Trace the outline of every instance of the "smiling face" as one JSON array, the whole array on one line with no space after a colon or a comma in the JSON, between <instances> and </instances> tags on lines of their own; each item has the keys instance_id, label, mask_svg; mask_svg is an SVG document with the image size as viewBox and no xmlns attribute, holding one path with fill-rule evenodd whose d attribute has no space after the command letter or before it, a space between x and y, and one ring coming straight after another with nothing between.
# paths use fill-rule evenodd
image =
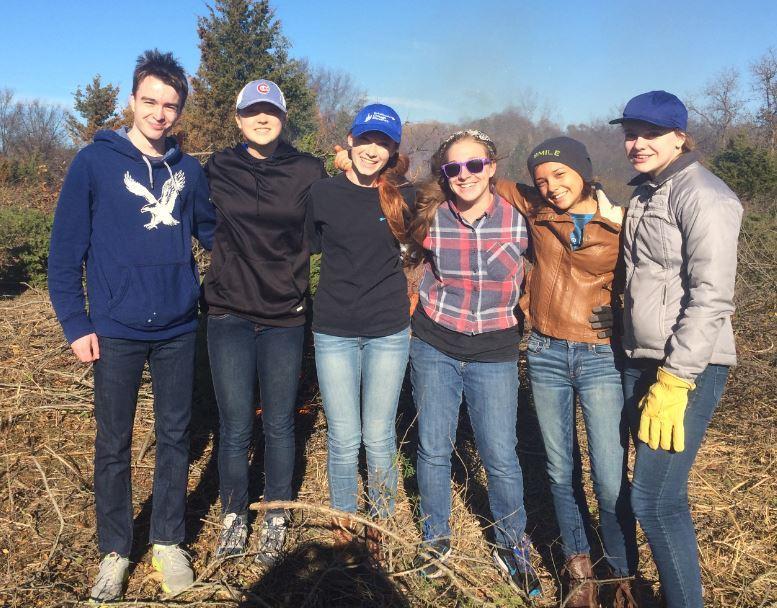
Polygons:
<instances>
[{"instance_id":1,"label":"smiling face","mask_svg":"<svg viewBox=\"0 0 777 608\"><path fill-rule=\"evenodd\" d=\"M399 145L387 135L378 131L369 131L358 136L348 135L348 143L351 148L352 171L355 177L361 185L374 185L383 169L387 164L392 155L396 153Z\"/></svg>"},{"instance_id":2,"label":"smiling face","mask_svg":"<svg viewBox=\"0 0 777 608\"><path fill-rule=\"evenodd\" d=\"M490 179L494 176L496 169L496 163L492 162L484 165L483 171L476 173L472 173L463 165L458 175L453 178L447 178L448 184L456 199L455 204L461 209L468 209L490 198ZM488 151L484 145L472 139L467 138L457 141L451 145L446 154L445 163L454 162L463 163L472 159L488 158Z\"/></svg>"},{"instance_id":3,"label":"smiling face","mask_svg":"<svg viewBox=\"0 0 777 608\"><path fill-rule=\"evenodd\" d=\"M572 211L587 199L584 194L585 182L578 172L564 164L556 162L547 162L534 167L534 182L544 199L560 211Z\"/></svg>"},{"instance_id":4,"label":"smiling face","mask_svg":"<svg viewBox=\"0 0 777 608\"><path fill-rule=\"evenodd\" d=\"M624 121L623 126L625 151L629 161L638 172L649 174L653 179L682 153L682 147L686 138L684 134L674 129L663 127L640 121Z\"/></svg>"},{"instance_id":5,"label":"smiling face","mask_svg":"<svg viewBox=\"0 0 777 608\"><path fill-rule=\"evenodd\" d=\"M266 102L260 102L238 111L235 118L238 127L249 146L249 151L270 152L274 150L267 150L268 146L274 148L280 136L286 120L286 116L284 112L274 105Z\"/></svg>"},{"instance_id":6,"label":"smiling face","mask_svg":"<svg viewBox=\"0 0 777 608\"><path fill-rule=\"evenodd\" d=\"M180 115L180 95L173 87L154 76L146 76L139 84L134 94L130 98L130 106L133 113L133 129L140 133L152 148L164 141L165 136L169 133Z\"/></svg>"}]
</instances>

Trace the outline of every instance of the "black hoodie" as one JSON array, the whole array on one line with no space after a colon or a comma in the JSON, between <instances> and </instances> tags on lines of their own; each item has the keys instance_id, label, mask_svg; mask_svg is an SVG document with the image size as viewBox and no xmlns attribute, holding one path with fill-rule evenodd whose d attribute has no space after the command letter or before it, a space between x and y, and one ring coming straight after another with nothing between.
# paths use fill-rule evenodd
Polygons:
<instances>
[{"instance_id":1,"label":"black hoodie","mask_svg":"<svg viewBox=\"0 0 777 608\"><path fill-rule=\"evenodd\" d=\"M205 280L205 296L210 315L233 314L263 325L285 327L303 325L305 320L304 295L308 287L309 273L309 253L304 241L304 228L309 185L326 175L322 161L281 141L273 156L261 161L251 156L243 144L214 154L204 168L210 183L211 199L218 213L211 265Z\"/></svg>"}]
</instances>

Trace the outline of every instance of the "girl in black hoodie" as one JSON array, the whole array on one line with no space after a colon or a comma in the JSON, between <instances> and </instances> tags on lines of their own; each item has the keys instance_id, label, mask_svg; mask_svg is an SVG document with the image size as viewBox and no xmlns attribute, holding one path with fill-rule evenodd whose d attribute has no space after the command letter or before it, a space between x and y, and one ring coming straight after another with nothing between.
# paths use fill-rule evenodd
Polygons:
<instances>
[{"instance_id":1,"label":"girl in black hoodie","mask_svg":"<svg viewBox=\"0 0 777 608\"><path fill-rule=\"evenodd\" d=\"M214 387L220 415L219 472L223 522L216 552L217 557L245 553L247 530L248 482L248 452L253 430L257 380L261 391L264 436L265 501L290 500L295 449L293 416L301 364L304 337L305 299L309 274L309 253L303 239L309 185L327 175L320 160L294 148L279 137L286 120L286 100L276 84L264 79L248 83L237 98L236 121L246 142L212 155L206 166L212 201L218 213L211 265L205 281L205 296L208 306L208 348ZM287 513L275 510L265 512L257 560L267 564L274 562L284 545Z\"/></svg>"}]
</instances>

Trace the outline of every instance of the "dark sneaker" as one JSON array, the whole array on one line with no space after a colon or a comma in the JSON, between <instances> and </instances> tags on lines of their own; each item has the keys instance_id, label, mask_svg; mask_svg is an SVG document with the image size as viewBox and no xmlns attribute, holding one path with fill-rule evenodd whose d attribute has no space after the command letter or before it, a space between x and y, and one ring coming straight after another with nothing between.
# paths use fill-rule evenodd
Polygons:
<instances>
[{"instance_id":1,"label":"dark sneaker","mask_svg":"<svg viewBox=\"0 0 777 608\"><path fill-rule=\"evenodd\" d=\"M283 516L273 516L268 520L264 520L261 528L259 545L256 557L256 561L268 566L273 565L278 559L283 551L287 530L287 522Z\"/></svg>"},{"instance_id":2,"label":"dark sneaker","mask_svg":"<svg viewBox=\"0 0 777 608\"><path fill-rule=\"evenodd\" d=\"M502 547L497 547L492 554L494 562L503 577L515 590L531 599L540 597L542 593L540 580L531 564L530 543L528 537L524 536L520 545L512 548Z\"/></svg>"},{"instance_id":3,"label":"dark sneaker","mask_svg":"<svg viewBox=\"0 0 777 608\"><path fill-rule=\"evenodd\" d=\"M413 561L412 566L414 569L418 569L418 574L423 577L429 579L437 578L445 575L445 573L439 566L447 560L451 553L451 548L449 540L445 539L441 539L424 543L421 546L418 554Z\"/></svg>"},{"instance_id":4,"label":"dark sneaker","mask_svg":"<svg viewBox=\"0 0 777 608\"><path fill-rule=\"evenodd\" d=\"M120 600L123 596L128 577L129 560L115 552L113 552L104 556L100 564L99 570L90 593L90 603L110 602Z\"/></svg>"},{"instance_id":5,"label":"dark sneaker","mask_svg":"<svg viewBox=\"0 0 777 608\"><path fill-rule=\"evenodd\" d=\"M219 535L218 544L216 551L216 557L221 558L245 553L248 530L246 518L246 514L228 513L224 515L222 522L222 529Z\"/></svg>"}]
</instances>

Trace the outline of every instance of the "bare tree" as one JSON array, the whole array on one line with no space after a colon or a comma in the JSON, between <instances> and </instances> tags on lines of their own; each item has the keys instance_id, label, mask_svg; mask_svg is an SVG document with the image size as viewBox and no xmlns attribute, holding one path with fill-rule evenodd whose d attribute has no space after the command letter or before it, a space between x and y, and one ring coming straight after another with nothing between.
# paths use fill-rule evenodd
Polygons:
<instances>
[{"instance_id":1,"label":"bare tree","mask_svg":"<svg viewBox=\"0 0 777 608\"><path fill-rule=\"evenodd\" d=\"M757 121L763 129L767 147L772 151L777 150L777 50L773 46L759 59L751 65L751 73L754 79L753 89L759 96L760 107L757 112Z\"/></svg>"},{"instance_id":2,"label":"bare tree","mask_svg":"<svg viewBox=\"0 0 777 608\"><path fill-rule=\"evenodd\" d=\"M318 146L324 152L329 152L334 144L342 144L351 122L356 113L366 102L366 92L355 83L351 75L340 70L320 66L316 67L307 67L309 85L316 95L319 123Z\"/></svg>"},{"instance_id":3,"label":"bare tree","mask_svg":"<svg viewBox=\"0 0 777 608\"><path fill-rule=\"evenodd\" d=\"M18 133L19 122L21 110L20 103L14 100L14 94L12 90L8 88L0 89L0 154L8 155L13 147L14 143L14 139Z\"/></svg>"},{"instance_id":4,"label":"bare tree","mask_svg":"<svg viewBox=\"0 0 777 608\"><path fill-rule=\"evenodd\" d=\"M692 114L696 115L707 133L708 142L699 142L714 150L722 147L729 137L732 129L744 116L746 102L742 95L740 87L740 72L735 68L731 67L723 70L709 80L702 92L702 97L700 101L691 100L687 105Z\"/></svg>"},{"instance_id":5,"label":"bare tree","mask_svg":"<svg viewBox=\"0 0 777 608\"><path fill-rule=\"evenodd\" d=\"M63 149L67 147L66 121L70 114L60 106L50 105L36 99L22 104L18 128L18 135L15 146L17 155L28 157L37 156L43 161L55 156Z\"/></svg>"}]
</instances>

